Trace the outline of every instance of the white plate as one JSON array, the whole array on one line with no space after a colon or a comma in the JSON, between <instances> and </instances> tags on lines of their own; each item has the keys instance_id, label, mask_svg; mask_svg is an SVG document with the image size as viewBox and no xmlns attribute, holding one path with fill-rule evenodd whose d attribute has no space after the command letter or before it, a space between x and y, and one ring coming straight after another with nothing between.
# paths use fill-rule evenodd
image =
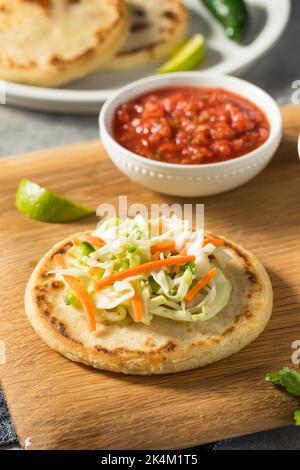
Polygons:
<instances>
[{"instance_id":1,"label":"white plate","mask_svg":"<svg viewBox=\"0 0 300 470\"><path fill-rule=\"evenodd\" d=\"M272 47L283 31L288 21L290 12L290 0L248 0L252 25L248 35L243 44L238 44L227 39L224 35L224 30L213 18L208 10L202 5L200 0L185 0L191 11L191 33L200 32L204 34L207 40L207 59L199 70L227 74L237 74L248 67L263 54ZM63 88L57 89L35 87L17 84L5 81L6 103L27 108L47 111L89 114L98 112L101 105L115 90L135 80L155 73L156 67L147 68L118 72L99 71L88 76Z\"/></svg>"}]
</instances>

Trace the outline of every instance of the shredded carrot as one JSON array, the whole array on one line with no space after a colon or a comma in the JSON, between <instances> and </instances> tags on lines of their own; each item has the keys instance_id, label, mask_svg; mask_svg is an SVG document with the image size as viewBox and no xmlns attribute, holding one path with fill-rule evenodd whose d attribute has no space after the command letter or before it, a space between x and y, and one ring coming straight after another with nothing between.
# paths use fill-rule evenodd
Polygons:
<instances>
[{"instance_id":1,"label":"shredded carrot","mask_svg":"<svg viewBox=\"0 0 300 470\"><path fill-rule=\"evenodd\" d=\"M174 266L172 266L170 270L173 274L174 273L178 274L180 270L180 266L178 265ZM179 252L179 256L187 256L187 252L186 249L182 249L180 253Z\"/></svg>"},{"instance_id":2,"label":"shredded carrot","mask_svg":"<svg viewBox=\"0 0 300 470\"><path fill-rule=\"evenodd\" d=\"M84 287L78 279L72 276L68 275L63 275L64 280L68 284L70 288L75 294L78 299L82 305L88 317L89 323L89 330L93 331L96 329L95 310L90 298ZM54 261L57 266L63 269L67 268L65 261L61 253L57 253L53 258Z\"/></svg>"},{"instance_id":3,"label":"shredded carrot","mask_svg":"<svg viewBox=\"0 0 300 470\"><path fill-rule=\"evenodd\" d=\"M101 280L95 285L98 290L103 289L103 288L113 284L114 282L123 280L129 277L149 272L165 267L186 264L195 261L195 256L172 256L163 260L156 260L145 263L125 270L107 277Z\"/></svg>"},{"instance_id":4,"label":"shredded carrot","mask_svg":"<svg viewBox=\"0 0 300 470\"><path fill-rule=\"evenodd\" d=\"M65 281L67 282L71 289L75 294L78 299L81 303L88 317L89 325L89 331L93 331L96 329L95 310L90 298L88 294L83 286L78 279L72 276L64 276Z\"/></svg>"},{"instance_id":5,"label":"shredded carrot","mask_svg":"<svg viewBox=\"0 0 300 470\"><path fill-rule=\"evenodd\" d=\"M210 238L205 240L203 246L205 246L210 243L217 247L221 246L225 243L224 240L223 240L216 238Z\"/></svg>"},{"instance_id":6,"label":"shredded carrot","mask_svg":"<svg viewBox=\"0 0 300 470\"><path fill-rule=\"evenodd\" d=\"M163 242L157 243L151 246L151 253L154 254L157 252L161 253L168 252L176 252L176 246L175 241L171 240L173 241Z\"/></svg>"},{"instance_id":7,"label":"shredded carrot","mask_svg":"<svg viewBox=\"0 0 300 470\"><path fill-rule=\"evenodd\" d=\"M97 247L101 247L105 245L105 243L101 238L94 236L85 234L81 234L81 235L73 240L74 243L77 247L80 243L81 242L87 242L93 246Z\"/></svg>"},{"instance_id":8,"label":"shredded carrot","mask_svg":"<svg viewBox=\"0 0 300 470\"><path fill-rule=\"evenodd\" d=\"M158 260L160 259L160 252L157 252L153 254L151 258L153 260L151 261Z\"/></svg>"},{"instance_id":9,"label":"shredded carrot","mask_svg":"<svg viewBox=\"0 0 300 470\"><path fill-rule=\"evenodd\" d=\"M91 267L88 272L89 274L93 276L95 275L95 276L99 275L101 271L104 271L99 267Z\"/></svg>"},{"instance_id":10,"label":"shredded carrot","mask_svg":"<svg viewBox=\"0 0 300 470\"><path fill-rule=\"evenodd\" d=\"M136 322L140 322L142 320L143 314L143 308L142 301L141 301L139 293L137 289L133 284L134 289L135 287L135 294L133 298L131 299L134 315L135 320Z\"/></svg>"},{"instance_id":11,"label":"shredded carrot","mask_svg":"<svg viewBox=\"0 0 300 470\"><path fill-rule=\"evenodd\" d=\"M202 289L216 276L217 272L216 268L213 268L204 276L199 280L195 286L190 289L185 298L186 302L191 302Z\"/></svg>"},{"instance_id":12,"label":"shredded carrot","mask_svg":"<svg viewBox=\"0 0 300 470\"><path fill-rule=\"evenodd\" d=\"M58 253L54 255L53 259L56 265L61 268L63 269L67 269L67 267L64 259L61 253Z\"/></svg>"}]
</instances>

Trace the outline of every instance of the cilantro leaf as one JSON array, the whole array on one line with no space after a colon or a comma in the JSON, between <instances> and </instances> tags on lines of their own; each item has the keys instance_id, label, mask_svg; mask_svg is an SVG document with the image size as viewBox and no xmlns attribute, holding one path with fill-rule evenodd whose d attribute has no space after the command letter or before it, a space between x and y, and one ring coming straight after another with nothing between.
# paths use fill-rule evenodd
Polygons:
<instances>
[{"instance_id":1,"label":"cilantro leaf","mask_svg":"<svg viewBox=\"0 0 300 470\"><path fill-rule=\"evenodd\" d=\"M300 397L300 368L298 371L294 369L288 367L284 367L278 372L274 372L267 374L265 379L270 382L274 384L279 385L286 388L287 392L293 395ZM299 412L299 426L300 424L300 410Z\"/></svg>"},{"instance_id":2,"label":"cilantro leaf","mask_svg":"<svg viewBox=\"0 0 300 470\"><path fill-rule=\"evenodd\" d=\"M281 385L281 378L280 374L276 372L271 372L273 373L268 373L265 378L265 380L272 383L277 385Z\"/></svg>"},{"instance_id":3,"label":"cilantro leaf","mask_svg":"<svg viewBox=\"0 0 300 470\"><path fill-rule=\"evenodd\" d=\"M295 425L300 426L300 409L299 409L295 411L294 414Z\"/></svg>"}]
</instances>

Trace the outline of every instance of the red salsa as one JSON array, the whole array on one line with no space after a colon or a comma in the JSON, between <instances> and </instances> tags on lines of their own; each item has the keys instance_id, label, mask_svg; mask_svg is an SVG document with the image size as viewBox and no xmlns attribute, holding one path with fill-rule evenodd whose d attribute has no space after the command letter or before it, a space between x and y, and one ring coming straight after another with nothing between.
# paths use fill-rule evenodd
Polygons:
<instances>
[{"instance_id":1,"label":"red salsa","mask_svg":"<svg viewBox=\"0 0 300 470\"><path fill-rule=\"evenodd\" d=\"M270 127L266 116L255 104L240 96L220 88L177 87L160 89L138 97L131 101L123 104L118 108L114 119L113 128L114 137L119 144L131 151L149 159L170 163L187 164L200 164L213 163L228 160L242 156L262 145L268 139Z\"/></svg>"}]
</instances>

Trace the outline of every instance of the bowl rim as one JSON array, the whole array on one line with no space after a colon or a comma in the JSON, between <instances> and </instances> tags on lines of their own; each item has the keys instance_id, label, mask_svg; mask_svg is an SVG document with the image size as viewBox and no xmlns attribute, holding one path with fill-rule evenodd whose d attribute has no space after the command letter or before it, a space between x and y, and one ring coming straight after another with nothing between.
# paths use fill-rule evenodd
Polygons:
<instances>
[{"instance_id":1,"label":"bowl rim","mask_svg":"<svg viewBox=\"0 0 300 470\"><path fill-rule=\"evenodd\" d=\"M180 72L149 76L130 83L120 89L109 98L104 104L99 113L99 122L100 134L102 142L105 145L104 139L108 139L110 143L126 157L139 163L144 162L156 168L183 170L217 169L229 167L250 160L254 157L262 154L271 145L281 139L282 133L282 116L278 105L271 95L258 86L246 80L229 75L197 71L192 72ZM170 80L167 86L172 87L172 79L183 78L198 78L202 78L220 80L220 85L211 87L211 88L218 87L226 89L226 84L222 84L223 80L228 81L241 87L246 86L260 94L267 102L271 109L267 111L264 106L258 105L268 118L270 129L270 133L268 139L260 146L244 155L221 162L217 162L201 164L183 164L164 162L154 160L144 157L129 150L119 144L108 129L106 121L107 115L114 103L122 95L133 90L137 86L144 85L146 86L152 82L157 85L161 81ZM143 94L143 90L140 90L129 99L133 99ZM276 125L271 123L269 118L271 113ZM159 86L154 86L153 89L159 89ZM185 86L198 86L196 85L188 84ZM238 90L233 92L239 94ZM249 102L253 102L249 97ZM198 87L201 88L201 83ZM126 102L126 97L123 101Z\"/></svg>"}]
</instances>

